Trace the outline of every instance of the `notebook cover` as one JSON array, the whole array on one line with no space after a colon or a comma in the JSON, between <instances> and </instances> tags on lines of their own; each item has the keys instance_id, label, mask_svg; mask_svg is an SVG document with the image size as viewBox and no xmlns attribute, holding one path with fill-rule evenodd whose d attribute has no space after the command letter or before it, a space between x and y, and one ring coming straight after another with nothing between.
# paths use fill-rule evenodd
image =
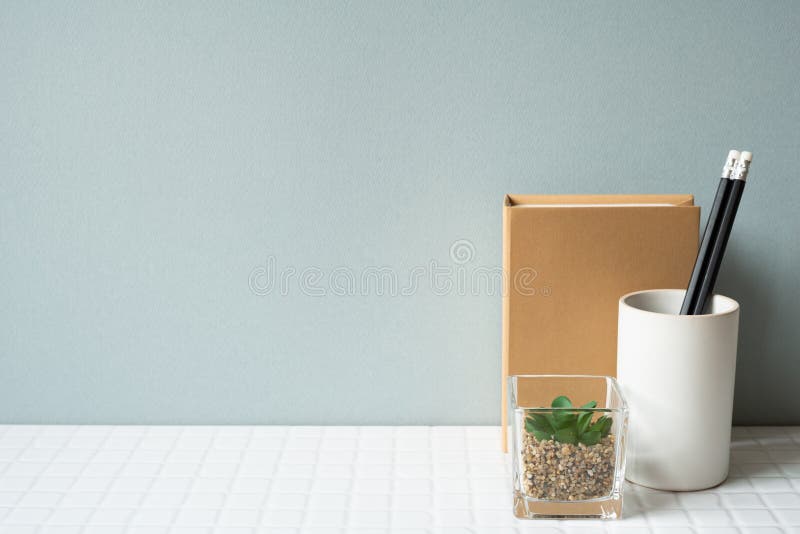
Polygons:
<instances>
[{"instance_id":1,"label":"notebook cover","mask_svg":"<svg viewBox=\"0 0 800 534\"><path fill-rule=\"evenodd\" d=\"M503 213L503 265L506 282L503 295L502 408L503 449L507 451L507 376L517 374L568 374L615 375L618 301L622 295L642 289L686 288L697 252L700 208L695 206L691 195L506 195Z\"/></svg>"}]
</instances>

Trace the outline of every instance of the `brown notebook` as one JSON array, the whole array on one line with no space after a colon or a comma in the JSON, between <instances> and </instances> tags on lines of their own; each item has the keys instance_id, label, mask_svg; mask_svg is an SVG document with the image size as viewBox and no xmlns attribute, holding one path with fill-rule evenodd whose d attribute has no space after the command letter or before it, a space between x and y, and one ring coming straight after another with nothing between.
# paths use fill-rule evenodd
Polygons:
<instances>
[{"instance_id":1,"label":"brown notebook","mask_svg":"<svg viewBox=\"0 0 800 534\"><path fill-rule=\"evenodd\" d=\"M518 374L585 374L614 376L616 372L617 313L619 297L629 292L646 289L686 288L697 252L700 208L694 205L692 195L506 195L503 213L503 265L506 282L503 295L502 406L503 449L507 451L507 376Z\"/></svg>"}]
</instances>

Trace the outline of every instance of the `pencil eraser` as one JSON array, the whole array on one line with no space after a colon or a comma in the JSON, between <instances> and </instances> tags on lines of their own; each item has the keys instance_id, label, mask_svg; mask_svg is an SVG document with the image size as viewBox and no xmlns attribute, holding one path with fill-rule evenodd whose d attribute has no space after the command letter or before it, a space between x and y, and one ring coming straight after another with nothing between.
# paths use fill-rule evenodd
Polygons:
<instances>
[{"instance_id":1,"label":"pencil eraser","mask_svg":"<svg viewBox=\"0 0 800 534\"><path fill-rule=\"evenodd\" d=\"M741 152L741 159L745 161L751 162L752 160L752 153L749 151L745 151Z\"/></svg>"},{"instance_id":2,"label":"pencil eraser","mask_svg":"<svg viewBox=\"0 0 800 534\"><path fill-rule=\"evenodd\" d=\"M740 152L737 150L730 150L728 156L729 161L731 159L735 160L739 159L740 155Z\"/></svg>"}]
</instances>

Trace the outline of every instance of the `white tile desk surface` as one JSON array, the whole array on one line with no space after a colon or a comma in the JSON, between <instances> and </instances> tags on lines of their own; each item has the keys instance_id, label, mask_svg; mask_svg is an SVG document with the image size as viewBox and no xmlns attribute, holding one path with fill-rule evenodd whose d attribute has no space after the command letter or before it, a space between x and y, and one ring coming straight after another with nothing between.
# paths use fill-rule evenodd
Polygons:
<instances>
[{"instance_id":1,"label":"white tile desk surface","mask_svg":"<svg viewBox=\"0 0 800 534\"><path fill-rule=\"evenodd\" d=\"M477 533L545 531L556 532L800 532L800 427L735 427L730 480L713 490L691 493L659 492L627 484L622 521L518 521L512 517L508 458L499 451L499 430L495 427L390 427L128 426L0 426L0 532L24 533L276 533L319 532Z\"/></svg>"}]
</instances>

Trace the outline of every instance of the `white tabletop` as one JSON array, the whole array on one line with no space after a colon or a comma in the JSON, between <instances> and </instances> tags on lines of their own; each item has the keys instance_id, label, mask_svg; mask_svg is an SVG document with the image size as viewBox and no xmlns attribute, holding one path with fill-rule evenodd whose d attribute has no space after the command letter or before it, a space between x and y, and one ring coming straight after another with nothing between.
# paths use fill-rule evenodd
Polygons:
<instances>
[{"instance_id":1,"label":"white tabletop","mask_svg":"<svg viewBox=\"0 0 800 534\"><path fill-rule=\"evenodd\" d=\"M625 489L623 519L614 521L519 521L512 517L508 457L500 452L498 427L372 427L166 426L0 426L0 533L255 533L333 532L474 533L545 531L651 532L771 532L800 530L800 427L735 427L730 480L713 490L690 493L659 492L627 484Z\"/></svg>"}]
</instances>

